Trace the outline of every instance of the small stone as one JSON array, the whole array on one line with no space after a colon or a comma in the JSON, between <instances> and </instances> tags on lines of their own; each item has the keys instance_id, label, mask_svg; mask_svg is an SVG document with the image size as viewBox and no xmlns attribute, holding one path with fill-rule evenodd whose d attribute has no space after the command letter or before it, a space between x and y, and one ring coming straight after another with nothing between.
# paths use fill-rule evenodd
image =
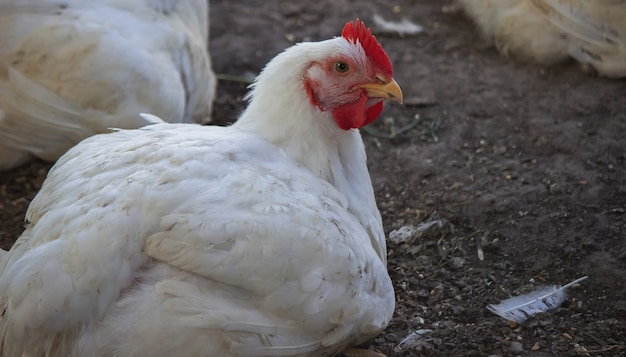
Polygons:
<instances>
[{"instance_id":1,"label":"small stone","mask_svg":"<svg viewBox=\"0 0 626 357\"><path fill-rule=\"evenodd\" d=\"M518 342L512 342L510 346L510 351L516 353L523 352L523 347L522 343Z\"/></svg>"},{"instance_id":2,"label":"small stone","mask_svg":"<svg viewBox=\"0 0 626 357\"><path fill-rule=\"evenodd\" d=\"M465 259L464 259L460 257L452 257L451 260L451 266L455 269L462 269L464 266Z\"/></svg>"},{"instance_id":3,"label":"small stone","mask_svg":"<svg viewBox=\"0 0 626 357\"><path fill-rule=\"evenodd\" d=\"M536 342L531 348L532 351L536 351L540 349L541 347L539 342Z\"/></svg>"},{"instance_id":4,"label":"small stone","mask_svg":"<svg viewBox=\"0 0 626 357\"><path fill-rule=\"evenodd\" d=\"M549 186L549 192L554 195L561 194L563 190L562 189L561 185L557 183L554 183Z\"/></svg>"},{"instance_id":5,"label":"small stone","mask_svg":"<svg viewBox=\"0 0 626 357\"><path fill-rule=\"evenodd\" d=\"M563 338L564 338L569 341L571 341L573 339L572 336L567 333L564 333L562 334Z\"/></svg>"},{"instance_id":6,"label":"small stone","mask_svg":"<svg viewBox=\"0 0 626 357\"><path fill-rule=\"evenodd\" d=\"M507 149L506 146L502 145L500 146L493 146L493 153L496 155L501 155L505 153L506 153Z\"/></svg>"}]
</instances>

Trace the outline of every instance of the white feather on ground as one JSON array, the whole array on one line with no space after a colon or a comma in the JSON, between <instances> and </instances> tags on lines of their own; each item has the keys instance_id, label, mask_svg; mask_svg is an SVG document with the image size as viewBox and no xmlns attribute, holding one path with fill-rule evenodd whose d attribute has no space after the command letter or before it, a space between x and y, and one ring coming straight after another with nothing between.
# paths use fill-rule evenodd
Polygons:
<instances>
[{"instance_id":1,"label":"white feather on ground","mask_svg":"<svg viewBox=\"0 0 626 357\"><path fill-rule=\"evenodd\" d=\"M410 21L406 19L403 19L399 22L387 21L378 14L373 16L373 20L377 28L377 32L382 33L396 33L400 35L400 36L417 34L424 31L423 27Z\"/></svg>"},{"instance_id":2,"label":"white feather on ground","mask_svg":"<svg viewBox=\"0 0 626 357\"><path fill-rule=\"evenodd\" d=\"M398 353L404 351L411 350L417 346L424 341L424 336L433 332L433 330L429 329L420 329L412 332L406 337L400 341L394 349L394 352Z\"/></svg>"},{"instance_id":3,"label":"white feather on ground","mask_svg":"<svg viewBox=\"0 0 626 357\"><path fill-rule=\"evenodd\" d=\"M565 301L567 288L579 283L588 277L584 276L573 281L561 287L553 286L542 287L530 293L514 297L507 299L496 305L492 304L488 305L488 309L495 314L508 320L514 321L517 323L522 323L530 317L536 314L549 311L558 307Z\"/></svg>"}]
</instances>

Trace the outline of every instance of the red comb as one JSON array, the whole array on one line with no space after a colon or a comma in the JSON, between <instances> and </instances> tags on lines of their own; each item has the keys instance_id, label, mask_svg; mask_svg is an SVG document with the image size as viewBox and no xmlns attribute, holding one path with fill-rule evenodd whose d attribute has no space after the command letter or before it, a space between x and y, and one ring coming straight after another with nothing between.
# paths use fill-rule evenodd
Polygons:
<instances>
[{"instance_id":1,"label":"red comb","mask_svg":"<svg viewBox=\"0 0 626 357\"><path fill-rule=\"evenodd\" d=\"M358 40L363 48L367 56L376 62L385 70L389 71L389 75L393 75L393 70L391 62L388 56L376 39L369 28L367 28L365 24L358 19L354 20L356 21L346 23L342 31L342 37L351 42L356 44Z\"/></svg>"}]
</instances>

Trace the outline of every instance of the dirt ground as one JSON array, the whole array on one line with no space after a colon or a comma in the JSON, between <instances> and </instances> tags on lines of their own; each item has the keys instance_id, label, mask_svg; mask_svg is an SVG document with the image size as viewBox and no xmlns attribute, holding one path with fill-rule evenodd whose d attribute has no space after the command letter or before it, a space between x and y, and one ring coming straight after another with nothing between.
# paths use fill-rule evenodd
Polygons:
<instances>
[{"instance_id":1,"label":"dirt ground","mask_svg":"<svg viewBox=\"0 0 626 357\"><path fill-rule=\"evenodd\" d=\"M259 0L237 1L211 1L211 53L217 73L253 77L271 57L294 42L325 39L338 35L344 23L358 17L370 25L395 64L395 77L404 90L406 105L389 105L374 128L381 133L391 133L419 117L422 121L404 137L391 139L365 135L370 171L388 236L389 270L395 285L397 300L396 316L384 333L367 345L391 356L620 356L626 354L626 139L626 83L622 80L608 80L584 74L574 62L549 69L505 59L481 40L470 22L461 15L441 12L447 1L382 0L360 1L335 0L299 1ZM24 212L44 178L49 164L35 163L0 175L0 242L7 249L23 228ZM545 285L561 285L587 274L590 278L570 290L569 298L560 308L515 326L488 311L486 306ZM232 122L243 107L244 84L221 81L215 113L218 124ZM405 18L424 26L424 32L410 36L378 33L372 19L376 13L391 21ZM413 333L411 342L398 343Z\"/></svg>"}]
</instances>

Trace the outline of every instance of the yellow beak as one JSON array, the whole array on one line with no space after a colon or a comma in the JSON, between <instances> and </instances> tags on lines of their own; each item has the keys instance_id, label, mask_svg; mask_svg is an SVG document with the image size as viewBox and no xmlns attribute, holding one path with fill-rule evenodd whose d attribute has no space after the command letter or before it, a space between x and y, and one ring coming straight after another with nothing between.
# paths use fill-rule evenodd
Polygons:
<instances>
[{"instance_id":1,"label":"yellow beak","mask_svg":"<svg viewBox=\"0 0 626 357\"><path fill-rule=\"evenodd\" d=\"M403 99L402 91L399 85L393 78L389 81L382 81L380 77L379 79L381 83L369 84L364 84L355 88L359 88L366 89L369 97L374 98L382 98L402 103Z\"/></svg>"}]
</instances>

